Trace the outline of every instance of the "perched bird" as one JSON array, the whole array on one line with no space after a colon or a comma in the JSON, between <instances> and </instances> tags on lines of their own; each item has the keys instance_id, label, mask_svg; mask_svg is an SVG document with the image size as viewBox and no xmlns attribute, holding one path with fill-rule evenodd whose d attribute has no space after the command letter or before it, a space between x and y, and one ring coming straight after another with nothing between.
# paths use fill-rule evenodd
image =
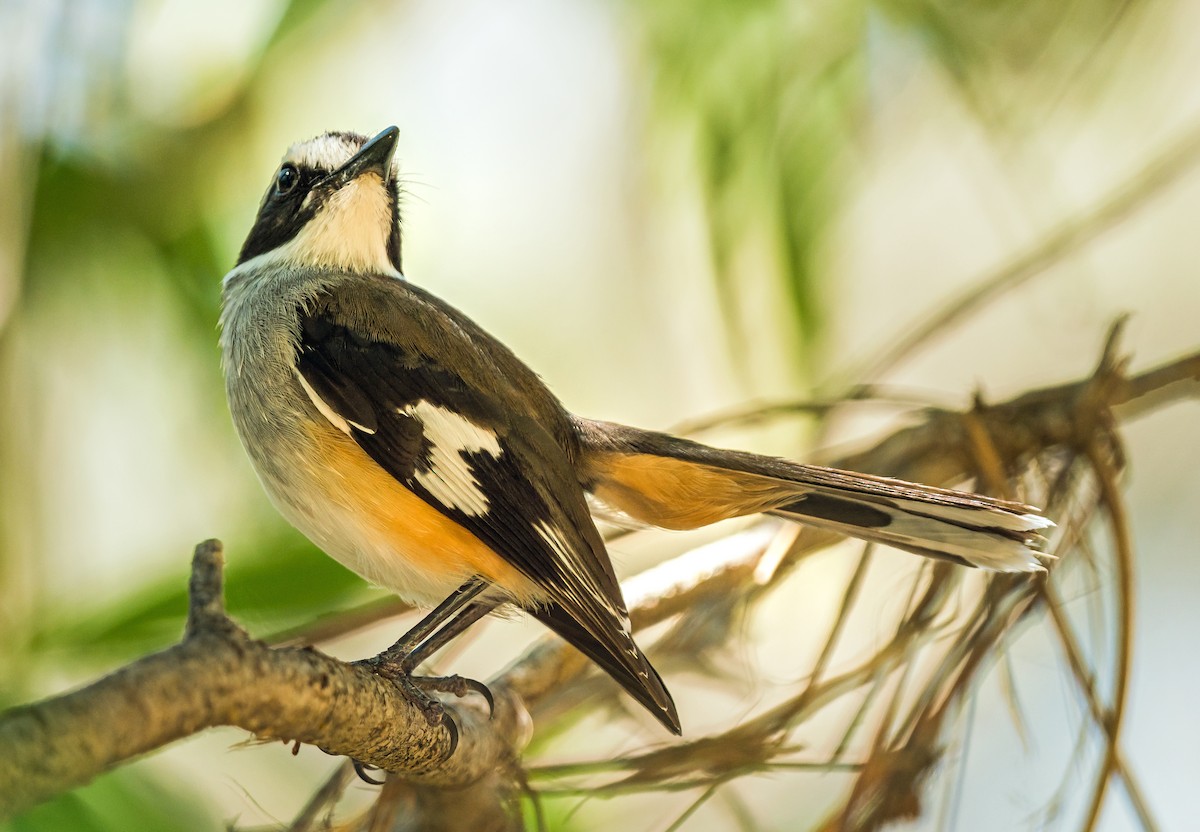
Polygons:
<instances>
[{"instance_id":1,"label":"perched bird","mask_svg":"<svg viewBox=\"0 0 1200 832\"><path fill-rule=\"evenodd\" d=\"M1001 571L1040 570L1034 549L1051 522L1027 506L971 494L714 448L660 433L571 415L531 369L463 313L407 281L402 275L398 176L393 161L399 131L392 126L372 138L337 131L291 146L275 173L235 266L224 278L221 344L232 417L245 448L276 508L318 546L366 579L421 605L445 601L386 653L385 668L415 696L433 722L444 715L424 690L440 683L411 676L420 661L500 604L513 604L535 616L601 667L670 731L681 732L676 707L662 680L635 643L618 581L589 511L587 495L642 524L683 530L746 514L768 512L935 558Z\"/></svg>"}]
</instances>

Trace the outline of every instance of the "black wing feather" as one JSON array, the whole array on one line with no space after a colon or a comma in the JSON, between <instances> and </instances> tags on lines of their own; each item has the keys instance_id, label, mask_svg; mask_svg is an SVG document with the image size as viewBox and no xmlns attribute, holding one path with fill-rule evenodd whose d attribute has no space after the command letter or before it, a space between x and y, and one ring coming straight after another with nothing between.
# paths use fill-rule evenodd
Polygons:
<instances>
[{"instance_id":1,"label":"black wing feather","mask_svg":"<svg viewBox=\"0 0 1200 832\"><path fill-rule=\"evenodd\" d=\"M628 663L615 660L610 647L595 638L557 604L550 604L532 611L533 615L571 644L600 667L637 701L659 720L666 728L676 734L682 733L679 718L673 701L660 676L650 663L643 656L637 669L631 669Z\"/></svg>"}]
</instances>

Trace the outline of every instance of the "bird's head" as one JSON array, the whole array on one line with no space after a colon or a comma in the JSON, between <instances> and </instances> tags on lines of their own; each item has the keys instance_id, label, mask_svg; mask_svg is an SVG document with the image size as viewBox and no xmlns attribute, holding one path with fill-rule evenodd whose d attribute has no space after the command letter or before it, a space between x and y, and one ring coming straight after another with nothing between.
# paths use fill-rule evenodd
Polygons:
<instances>
[{"instance_id":1,"label":"bird's head","mask_svg":"<svg viewBox=\"0 0 1200 832\"><path fill-rule=\"evenodd\" d=\"M331 132L292 146L285 155L264 196L255 221L239 255L238 267L251 261L329 268L353 272L391 274L401 271L401 253L398 176L393 161L399 131L393 125L372 138L353 133Z\"/></svg>"}]
</instances>

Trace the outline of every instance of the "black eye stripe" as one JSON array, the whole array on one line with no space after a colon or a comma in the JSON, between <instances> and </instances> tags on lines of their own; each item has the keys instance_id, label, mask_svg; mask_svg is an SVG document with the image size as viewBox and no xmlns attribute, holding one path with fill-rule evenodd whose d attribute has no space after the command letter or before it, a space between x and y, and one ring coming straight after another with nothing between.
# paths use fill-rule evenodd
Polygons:
<instances>
[{"instance_id":1,"label":"black eye stripe","mask_svg":"<svg viewBox=\"0 0 1200 832\"><path fill-rule=\"evenodd\" d=\"M324 171L297 166L286 162L276 173L268 189L264 202L238 257L238 264L283 245L294 238L320 207L325 195L315 191L316 199L305 201L315 184L327 175ZM281 182L281 177L286 179L287 183Z\"/></svg>"}]
</instances>

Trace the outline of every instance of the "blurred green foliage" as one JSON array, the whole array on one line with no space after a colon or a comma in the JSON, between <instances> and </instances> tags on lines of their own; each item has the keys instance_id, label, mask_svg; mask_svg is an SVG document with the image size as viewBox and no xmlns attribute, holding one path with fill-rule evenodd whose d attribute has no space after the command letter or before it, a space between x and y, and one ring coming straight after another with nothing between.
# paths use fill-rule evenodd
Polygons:
<instances>
[{"instance_id":1,"label":"blurred green foliage","mask_svg":"<svg viewBox=\"0 0 1200 832\"><path fill-rule=\"evenodd\" d=\"M635 5L661 114L668 120L684 124L695 144L695 159L704 194L713 259L727 324L742 339L755 337L740 302L748 275L735 264L741 246L765 248L768 280L780 281L790 305L790 316L807 348L799 353L808 357L821 333L821 311L814 248L832 211L842 173L839 160L855 139L859 117L866 103L867 73L862 51L865 7L858 3L809 3L664 0ZM763 275L762 261L755 260L756 272Z\"/></svg>"}]
</instances>

